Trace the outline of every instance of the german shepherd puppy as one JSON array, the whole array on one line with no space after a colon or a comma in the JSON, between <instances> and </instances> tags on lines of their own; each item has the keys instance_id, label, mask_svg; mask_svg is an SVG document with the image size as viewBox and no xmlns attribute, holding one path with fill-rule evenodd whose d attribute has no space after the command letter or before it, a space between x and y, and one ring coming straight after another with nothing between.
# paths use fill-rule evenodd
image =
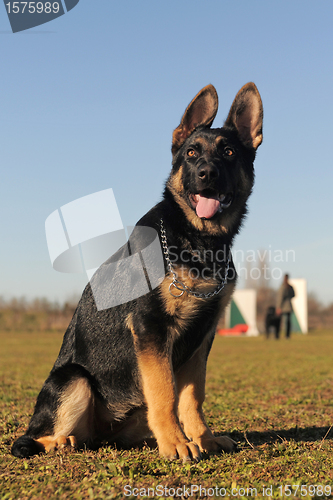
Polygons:
<instances>
[{"instance_id":1,"label":"german shepherd puppy","mask_svg":"<svg viewBox=\"0 0 333 500\"><path fill-rule=\"evenodd\" d=\"M210 129L218 108L218 97L214 87L209 85L202 89L187 107L179 125L173 132L172 149L172 171L166 183L163 199L138 222L137 226L153 228L157 233L163 250L164 268L162 281L147 294L111 308L97 310L91 284L87 285L66 333L59 355L38 397L34 413L26 434L18 438L11 448L16 457L28 457L43 451L107 442L130 447L152 436L156 439L160 455L169 459L200 460L202 452L231 451L236 450L236 443L227 436L215 437L205 422L202 409L205 395L206 362L213 340L218 319L229 301L236 282L236 274L230 253L232 242L239 230L246 211L246 204L254 183L254 162L256 150L262 141L263 108L259 93L254 83L248 83L237 93L223 128Z\"/></svg>"}]
</instances>

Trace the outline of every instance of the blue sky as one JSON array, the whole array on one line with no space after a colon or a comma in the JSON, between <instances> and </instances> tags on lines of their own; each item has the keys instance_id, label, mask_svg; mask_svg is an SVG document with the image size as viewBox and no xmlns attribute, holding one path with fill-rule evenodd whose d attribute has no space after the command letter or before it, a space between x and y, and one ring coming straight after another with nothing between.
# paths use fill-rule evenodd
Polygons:
<instances>
[{"instance_id":1,"label":"blue sky","mask_svg":"<svg viewBox=\"0 0 333 500\"><path fill-rule=\"evenodd\" d=\"M245 253L267 250L286 256L286 250L294 250L295 259L276 264L284 272L288 270L293 278L306 278L309 290L325 303L333 302L331 251L332 246L333 172L332 166L333 2L237 0L145 1L81 0L73 10L54 21L24 32L12 34L4 6L0 10L1 111L0 115L1 171L0 193L1 265L0 294L7 299L14 296L41 297L62 301L82 291L86 281L85 275L63 274L52 270L47 249L44 226L46 218L61 206L83 196L112 187L124 225L133 224L160 199L171 164L171 135L188 103L201 88L209 83L214 84L219 94L220 107L214 126L221 126L236 93L247 81L254 81L260 91L264 106L264 141L258 151L256 162L256 185L249 204L249 216L234 246ZM272 280L271 285L276 287L279 282Z\"/></svg>"}]
</instances>

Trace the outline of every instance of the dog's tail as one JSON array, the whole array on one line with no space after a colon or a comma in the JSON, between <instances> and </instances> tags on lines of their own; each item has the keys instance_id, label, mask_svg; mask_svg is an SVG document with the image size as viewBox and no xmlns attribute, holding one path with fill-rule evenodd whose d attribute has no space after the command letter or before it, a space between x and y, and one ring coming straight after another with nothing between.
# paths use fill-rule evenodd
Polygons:
<instances>
[{"instance_id":1,"label":"dog's tail","mask_svg":"<svg viewBox=\"0 0 333 500\"><path fill-rule=\"evenodd\" d=\"M15 457L22 458L27 458L34 455L38 454L41 452L45 451L44 446L40 443L27 435L23 435L17 439L14 443L12 447L11 452Z\"/></svg>"}]
</instances>

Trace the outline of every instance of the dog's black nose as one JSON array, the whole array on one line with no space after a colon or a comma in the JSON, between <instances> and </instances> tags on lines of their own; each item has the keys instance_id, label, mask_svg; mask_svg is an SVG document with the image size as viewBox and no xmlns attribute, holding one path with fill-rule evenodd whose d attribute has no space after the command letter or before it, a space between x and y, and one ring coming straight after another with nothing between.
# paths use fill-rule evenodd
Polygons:
<instances>
[{"instance_id":1,"label":"dog's black nose","mask_svg":"<svg viewBox=\"0 0 333 500\"><path fill-rule=\"evenodd\" d=\"M210 165L206 164L208 165L201 166L198 171L198 176L202 182L208 183L209 182L217 178L219 174L218 170L214 165Z\"/></svg>"}]
</instances>

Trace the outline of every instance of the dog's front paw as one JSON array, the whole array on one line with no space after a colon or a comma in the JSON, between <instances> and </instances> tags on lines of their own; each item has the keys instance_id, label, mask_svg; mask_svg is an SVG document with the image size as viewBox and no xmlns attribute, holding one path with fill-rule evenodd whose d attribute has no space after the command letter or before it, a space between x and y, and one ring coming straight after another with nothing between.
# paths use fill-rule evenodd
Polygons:
<instances>
[{"instance_id":1,"label":"dog's front paw","mask_svg":"<svg viewBox=\"0 0 333 500\"><path fill-rule=\"evenodd\" d=\"M192 442L183 442L175 443L168 442L159 444L159 452L161 456L170 460L180 459L184 462L195 461L197 462L201 460L201 453L199 447L196 443Z\"/></svg>"},{"instance_id":2,"label":"dog's front paw","mask_svg":"<svg viewBox=\"0 0 333 500\"><path fill-rule=\"evenodd\" d=\"M225 436L216 437L212 436L212 437L201 438L197 440L200 450L207 453L215 452L224 451L229 453L237 451L237 443L229 437Z\"/></svg>"}]
</instances>

